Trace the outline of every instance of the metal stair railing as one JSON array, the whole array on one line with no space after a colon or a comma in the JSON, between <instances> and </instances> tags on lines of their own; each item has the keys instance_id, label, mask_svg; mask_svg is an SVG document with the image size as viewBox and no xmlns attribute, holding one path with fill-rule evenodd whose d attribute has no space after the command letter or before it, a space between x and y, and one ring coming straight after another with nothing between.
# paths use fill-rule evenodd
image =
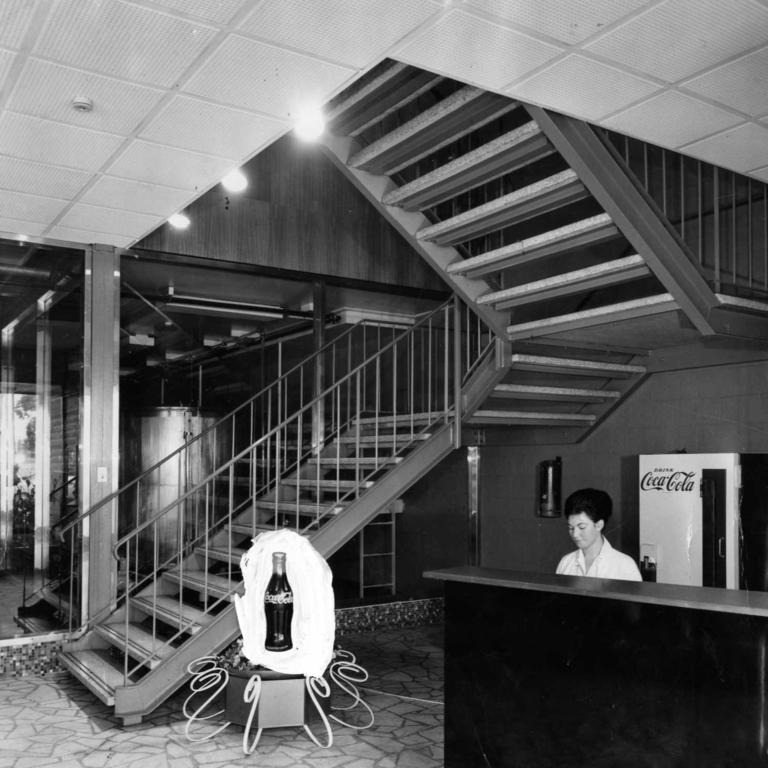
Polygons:
<instances>
[{"instance_id":1,"label":"metal stair railing","mask_svg":"<svg viewBox=\"0 0 768 768\"><path fill-rule=\"evenodd\" d=\"M236 546L232 525L236 525L242 540L265 529L288 526L307 536L358 499L380 474L391 468L418 441L427 437L431 426L456 419L454 378L466 379L494 342L493 336L470 311L460 314L458 300L453 298L408 329L384 343L363 362L340 375L317 396L304 402L286 417L268 409L267 430L251 444L231 456L207 476L117 541L112 552L126 563L136 582L126 581L117 605L124 613L124 683L160 648L182 641L194 622L182 620L184 575L196 574L203 614L212 617L228 605L241 580L238 567L243 550ZM152 647L143 658L133 649L130 662L128 636L137 596L156 605L162 572L170 572L178 585L178 623L170 634L166 622L161 633L156 611L151 612L151 627L142 625L152 636ZM319 442L306 435L304 428L320 407L328 417ZM243 465L249 467L248 495L239 499L234 492L237 469ZM171 547L166 534L173 527L176 542Z\"/></svg>"},{"instance_id":2,"label":"metal stair railing","mask_svg":"<svg viewBox=\"0 0 768 768\"><path fill-rule=\"evenodd\" d=\"M196 435L186 434L181 446L61 527L58 532L70 574L68 603L72 608L68 629L71 633L78 626L82 597L78 575L82 561L83 531L95 514L111 514L116 507L119 511L118 535L124 535L140 524L168 500L161 498L163 486L187 487L194 478L194 473L204 457L215 468L240 453L286 414L300 407L312 398L314 370L322 357L325 369L335 376L357 365L387 335L393 336L400 332L400 327L393 324L363 320L344 331L321 348L292 367L239 406ZM227 493L231 490L220 486L213 489L216 494ZM79 622L81 629L87 625L88 616L82 616ZM278 355L278 372L282 366L282 346Z\"/></svg>"}]
</instances>

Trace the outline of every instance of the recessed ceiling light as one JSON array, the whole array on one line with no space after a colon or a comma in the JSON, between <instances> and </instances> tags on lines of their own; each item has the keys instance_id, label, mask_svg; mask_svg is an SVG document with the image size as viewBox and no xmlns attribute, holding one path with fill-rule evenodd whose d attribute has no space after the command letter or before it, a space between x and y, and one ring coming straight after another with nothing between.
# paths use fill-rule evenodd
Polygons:
<instances>
[{"instance_id":1,"label":"recessed ceiling light","mask_svg":"<svg viewBox=\"0 0 768 768\"><path fill-rule=\"evenodd\" d=\"M185 215L180 213L176 213L169 217L168 222L171 226L177 229L186 229L190 224L190 219Z\"/></svg>"},{"instance_id":2,"label":"recessed ceiling light","mask_svg":"<svg viewBox=\"0 0 768 768\"><path fill-rule=\"evenodd\" d=\"M224 177L221 182L222 185L226 190L234 193L243 191L248 185L248 181L244 174L240 170L236 169L231 172Z\"/></svg>"},{"instance_id":3,"label":"recessed ceiling light","mask_svg":"<svg viewBox=\"0 0 768 768\"><path fill-rule=\"evenodd\" d=\"M305 141L315 141L323 134L325 127L325 120L324 116L319 108L308 108L301 113L295 125L294 130L297 137Z\"/></svg>"}]
</instances>

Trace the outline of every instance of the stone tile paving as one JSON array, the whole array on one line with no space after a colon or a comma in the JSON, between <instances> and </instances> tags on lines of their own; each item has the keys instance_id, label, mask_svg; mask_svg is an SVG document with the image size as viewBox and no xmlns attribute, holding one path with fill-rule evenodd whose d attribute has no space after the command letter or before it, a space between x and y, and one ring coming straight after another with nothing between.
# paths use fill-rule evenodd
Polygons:
<instances>
[{"instance_id":1,"label":"stone tile paving","mask_svg":"<svg viewBox=\"0 0 768 768\"><path fill-rule=\"evenodd\" d=\"M265 729L253 756L242 753L242 727L232 725L209 741L194 743L187 740L181 706L187 692L184 688L136 726L124 727L111 711L75 680L62 672L44 677L0 678L0 768L221 768L244 765L284 768L307 766L314 768L437 768L443 765L443 674L442 626L429 626L343 636L339 644L356 655L358 662L369 671L369 680L360 684L364 698L376 714L373 727L358 732L333 724L333 745L325 750L312 743L302 728ZM357 715L336 713L352 721Z\"/></svg>"}]
</instances>

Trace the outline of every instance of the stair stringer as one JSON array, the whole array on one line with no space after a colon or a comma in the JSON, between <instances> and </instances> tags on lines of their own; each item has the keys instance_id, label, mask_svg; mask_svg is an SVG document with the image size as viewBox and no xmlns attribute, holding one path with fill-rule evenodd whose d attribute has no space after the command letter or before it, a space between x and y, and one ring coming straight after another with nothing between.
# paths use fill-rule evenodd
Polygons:
<instances>
[{"instance_id":1,"label":"stair stringer","mask_svg":"<svg viewBox=\"0 0 768 768\"><path fill-rule=\"evenodd\" d=\"M326 154L336 166L425 260L429 263L444 280L448 281L462 298L473 307L474 312L500 337L505 337L509 320L508 313L502 313L490 307L477 304L477 299L491 290L491 286L483 279L469 279L462 276L449 276L446 269L449 264L463 259L454 247L440 246L417 239L416 233L431 223L421 212L408 212L398 207L385 205L382 201L383 196L397 185L387 176L380 176L349 167L345 162L355 151L357 144L352 138L327 135L321 141Z\"/></svg>"},{"instance_id":2,"label":"stair stringer","mask_svg":"<svg viewBox=\"0 0 768 768\"><path fill-rule=\"evenodd\" d=\"M314 546L322 556L327 558L430 469L437 464L454 449L454 430L452 424L443 424L378 482L310 538ZM187 681L189 664L203 656L215 655L237 639L241 634L233 605L228 605L212 623L195 634L176 650L174 654L136 683L116 688L114 692L114 713L128 723L140 721L141 717L155 708Z\"/></svg>"},{"instance_id":3,"label":"stair stringer","mask_svg":"<svg viewBox=\"0 0 768 768\"><path fill-rule=\"evenodd\" d=\"M406 456L403 461L395 466L362 495L310 537L312 544L323 557L327 558L337 550L406 490L447 456L455 447L454 424L443 424L430 432L431 436Z\"/></svg>"},{"instance_id":4,"label":"stair stringer","mask_svg":"<svg viewBox=\"0 0 768 768\"><path fill-rule=\"evenodd\" d=\"M587 123L531 105L525 105L526 109L548 139L577 174L580 180L639 254L696 329L703 335L711 337L715 332L710 320L710 313L718 304L717 297L693 263L687 252L687 248L648 194L625 173L613 154Z\"/></svg>"},{"instance_id":5,"label":"stair stringer","mask_svg":"<svg viewBox=\"0 0 768 768\"><path fill-rule=\"evenodd\" d=\"M239 637L240 631L234 606L230 604L216 618L210 625L200 630L177 649L175 653L137 682L127 686L117 687L114 692L114 714L128 722L138 722L142 716L152 711L188 680L188 665L200 657L217 654Z\"/></svg>"}]
</instances>

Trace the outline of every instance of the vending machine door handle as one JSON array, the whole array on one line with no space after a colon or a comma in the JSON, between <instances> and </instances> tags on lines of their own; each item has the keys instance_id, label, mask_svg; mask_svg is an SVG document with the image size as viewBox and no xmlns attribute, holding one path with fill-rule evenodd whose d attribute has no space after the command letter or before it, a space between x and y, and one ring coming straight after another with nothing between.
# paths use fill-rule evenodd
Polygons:
<instances>
[{"instance_id":1,"label":"vending machine door handle","mask_svg":"<svg viewBox=\"0 0 768 768\"><path fill-rule=\"evenodd\" d=\"M725 537L719 537L717 541L718 541L718 557L725 558Z\"/></svg>"}]
</instances>

